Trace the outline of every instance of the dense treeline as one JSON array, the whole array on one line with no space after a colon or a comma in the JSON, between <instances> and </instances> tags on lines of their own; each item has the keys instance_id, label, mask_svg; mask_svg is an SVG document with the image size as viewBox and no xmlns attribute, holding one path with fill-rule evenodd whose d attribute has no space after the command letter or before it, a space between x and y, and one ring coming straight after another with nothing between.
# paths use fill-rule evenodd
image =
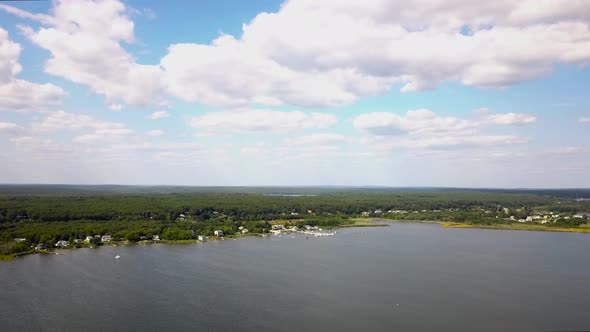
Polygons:
<instances>
[{"instance_id":1,"label":"dense treeline","mask_svg":"<svg viewBox=\"0 0 590 332\"><path fill-rule=\"evenodd\" d=\"M511 223L508 217L525 218L535 211L551 211L570 214L590 211L590 201L580 201L526 193L450 189L444 190L417 189L413 190L298 188L223 188L217 191L210 188L195 192L183 187L168 187L163 192L157 192L155 187L109 187L101 192L94 186L83 187L61 186L54 195L44 185L37 196L27 192L33 188L16 186L0 186L0 254L11 254L31 250L31 244L41 243L52 244L60 240L71 242L89 236L109 234L115 239L137 241L158 235L165 240L190 240L202 235L211 236L216 229L232 236L245 227L251 233L267 233L273 220L285 220L296 226L308 225L330 227L353 223L351 217L368 216L405 220L428 220L480 224ZM550 226L579 226L588 219L560 218ZM25 238L25 242L17 243L12 239ZM403 211L394 213L386 213L390 210ZM15 191L20 193L13 195L6 194ZM174 188L180 192L173 193Z\"/></svg>"},{"instance_id":2,"label":"dense treeline","mask_svg":"<svg viewBox=\"0 0 590 332\"><path fill-rule=\"evenodd\" d=\"M357 193L336 192L314 196L269 196L258 194L226 194L214 193L192 194L163 194L107 196L85 196L79 197L57 196L0 196L0 223L24 220L43 222L82 220L106 221L111 220L162 220L174 221L182 214L188 215L197 220L209 220L219 214L230 216L235 220L245 221L254 220L268 220L280 218L299 218L290 214L307 214L309 209L315 214L332 214L357 215L365 211L399 209L410 210L461 209L476 207L495 209L499 206L507 207L540 206L555 203L550 198L526 194L508 194L469 192L425 193L393 192L389 193L379 192ZM574 211L580 204L571 206Z\"/></svg>"}]
</instances>

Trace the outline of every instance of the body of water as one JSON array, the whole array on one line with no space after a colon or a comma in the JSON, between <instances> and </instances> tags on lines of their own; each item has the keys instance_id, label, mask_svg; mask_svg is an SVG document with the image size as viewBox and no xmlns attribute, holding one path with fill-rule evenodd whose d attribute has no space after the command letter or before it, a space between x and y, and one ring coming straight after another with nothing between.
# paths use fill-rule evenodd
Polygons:
<instances>
[{"instance_id":1,"label":"body of water","mask_svg":"<svg viewBox=\"0 0 590 332\"><path fill-rule=\"evenodd\" d=\"M464 229L446 229L433 224L393 223L388 227L342 229L333 237L306 239L300 236L254 237L189 245L137 245L61 251L64 255L33 255L0 263L0 330L5 331L136 331L140 330L261 331L545 331L590 330L590 234Z\"/></svg>"}]
</instances>

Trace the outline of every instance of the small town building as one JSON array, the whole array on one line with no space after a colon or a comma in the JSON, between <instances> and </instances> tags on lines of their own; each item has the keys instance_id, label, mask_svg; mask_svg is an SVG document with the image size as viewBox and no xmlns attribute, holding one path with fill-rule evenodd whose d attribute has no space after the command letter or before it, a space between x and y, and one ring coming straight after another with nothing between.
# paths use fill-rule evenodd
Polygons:
<instances>
[{"instance_id":1,"label":"small town building","mask_svg":"<svg viewBox=\"0 0 590 332\"><path fill-rule=\"evenodd\" d=\"M111 242L112 240L112 236L110 235L103 235L101 238L101 242Z\"/></svg>"},{"instance_id":2,"label":"small town building","mask_svg":"<svg viewBox=\"0 0 590 332\"><path fill-rule=\"evenodd\" d=\"M60 240L56 242L55 246L58 247L64 248L69 246L69 245L68 241L62 240Z\"/></svg>"},{"instance_id":3,"label":"small town building","mask_svg":"<svg viewBox=\"0 0 590 332\"><path fill-rule=\"evenodd\" d=\"M224 235L223 231L221 230L215 230L214 233L215 236L219 237L223 237Z\"/></svg>"},{"instance_id":4,"label":"small town building","mask_svg":"<svg viewBox=\"0 0 590 332\"><path fill-rule=\"evenodd\" d=\"M198 237L198 241L206 242L208 239L208 237L207 236L199 235Z\"/></svg>"},{"instance_id":5,"label":"small town building","mask_svg":"<svg viewBox=\"0 0 590 332\"><path fill-rule=\"evenodd\" d=\"M243 234L247 234L249 232L247 228L246 230L245 228L241 230L242 235Z\"/></svg>"},{"instance_id":6,"label":"small town building","mask_svg":"<svg viewBox=\"0 0 590 332\"><path fill-rule=\"evenodd\" d=\"M160 239L159 235L153 235L153 241L160 241Z\"/></svg>"}]
</instances>

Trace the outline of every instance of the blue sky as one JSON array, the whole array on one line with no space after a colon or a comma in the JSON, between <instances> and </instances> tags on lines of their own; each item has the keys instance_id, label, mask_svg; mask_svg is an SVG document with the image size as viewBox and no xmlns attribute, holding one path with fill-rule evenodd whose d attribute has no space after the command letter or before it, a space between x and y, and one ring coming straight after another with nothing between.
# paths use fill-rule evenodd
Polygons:
<instances>
[{"instance_id":1,"label":"blue sky","mask_svg":"<svg viewBox=\"0 0 590 332\"><path fill-rule=\"evenodd\" d=\"M172 5L162 2L103 0L66 0L42 2L3 2L0 6L0 183L92 183L215 185L349 185L504 187L590 187L590 137L590 3L565 0L560 3L528 1L513 3L480 4L464 0L398 2L373 0L360 4L332 0L250 1L183 1Z\"/></svg>"}]
</instances>

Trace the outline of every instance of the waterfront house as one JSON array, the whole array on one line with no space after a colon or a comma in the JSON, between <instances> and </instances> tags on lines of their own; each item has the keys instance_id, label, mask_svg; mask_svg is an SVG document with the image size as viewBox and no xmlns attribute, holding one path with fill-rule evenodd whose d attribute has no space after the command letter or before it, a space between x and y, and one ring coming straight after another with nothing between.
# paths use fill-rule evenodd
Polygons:
<instances>
[{"instance_id":1,"label":"waterfront house","mask_svg":"<svg viewBox=\"0 0 590 332\"><path fill-rule=\"evenodd\" d=\"M245 228L241 230L242 235L243 234L247 234L248 233L248 229Z\"/></svg>"},{"instance_id":2,"label":"waterfront house","mask_svg":"<svg viewBox=\"0 0 590 332\"><path fill-rule=\"evenodd\" d=\"M224 235L223 231L221 230L215 230L214 233L215 236L219 237L223 237Z\"/></svg>"},{"instance_id":3,"label":"waterfront house","mask_svg":"<svg viewBox=\"0 0 590 332\"><path fill-rule=\"evenodd\" d=\"M58 247L64 248L68 246L69 245L68 241L62 240L60 240L56 242L55 246Z\"/></svg>"},{"instance_id":4,"label":"waterfront house","mask_svg":"<svg viewBox=\"0 0 590 332\"><path fill-rule=\"evenodd\" d=\"M206 242L208 239L208 237L207 236L199 235L198 237L198 241Z\"/></svg>"},{"instance_id":5,"label":"waterfront house","mask_svg":"<svg viewBox=\"0 0 590 332\"><path fill-rule=\"evenodd\" d=\"M160 241L160 239L159 235L153 235L153 241Z\"/></svg>"},{"instance_id":6,"label":"waterfront house","mask_svg":"<svg viewBox=\"0 0 590 332\"><path fill-rule=\"evenodd\" d=\"M90 243L90 241L95 237L91 236L86 236L85 240L84 241L84 242L89 243Z\"/></svg>"},{"instance_id":7,"label":"waterfront house","mask_svg":"<svg viewBox=\"0 0 590 332\"><path fill-rule=\"evenodd\" d=\"M111 235L103 235L101 238L101 242L111 242L112 240L112 239Z\"/></svg>"},{"instance_id":8,"label":"waterfront house","mask_svg":"<svg viewBox=\"0 0 590 332\"><path fill-rule=\"evenodd\" d=\"M43 250L47 249L47 245L42 243L40 243L33 249L38 250Z\"/></svg>"}]
</instances>

